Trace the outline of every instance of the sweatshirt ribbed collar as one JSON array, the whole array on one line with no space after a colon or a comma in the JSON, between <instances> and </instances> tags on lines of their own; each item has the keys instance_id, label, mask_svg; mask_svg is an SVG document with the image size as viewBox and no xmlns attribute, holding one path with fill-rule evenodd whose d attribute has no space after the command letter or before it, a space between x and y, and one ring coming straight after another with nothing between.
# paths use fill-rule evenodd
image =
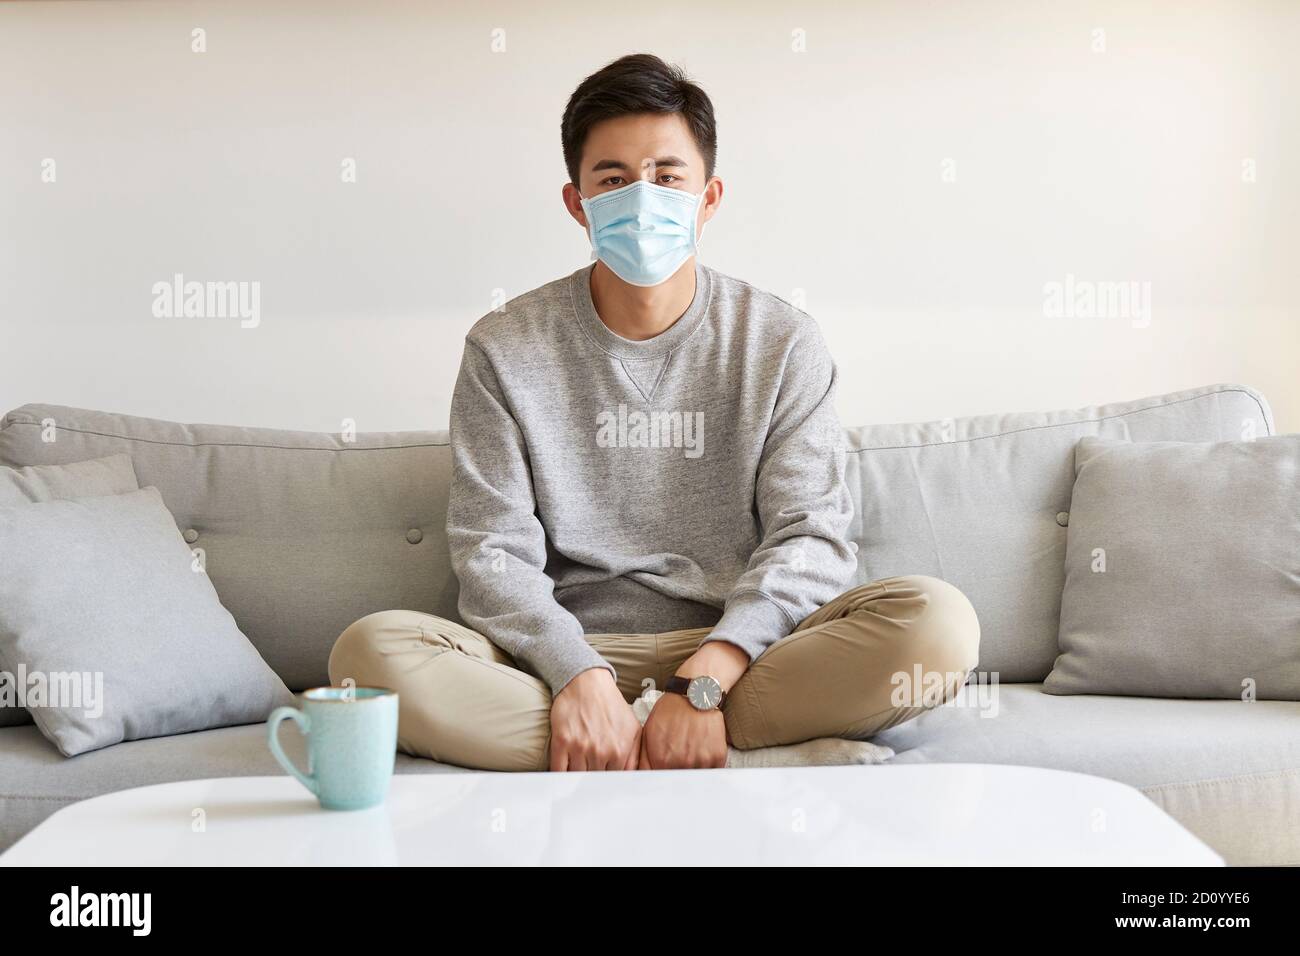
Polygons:
<instances>
[{"instance_id":1,"label":"sweatshirt ribbed collar","mask_svg":"<svg viewBox=\"0 0 1300 956\"><path fill-rule=\"evenodd\" d=\"M708 311L711 294L711 278L708 270L697 258L695 262L696 280L695 295L689 307L675 323L662 333L647 340L630 340L615 333L601 320L595 308L591 293L590 280L595 261L571 274L570 285L576 319L598 347L622 359L647 359L665 355L683 343L696 329Z\"/></svg>"}]
</instances>

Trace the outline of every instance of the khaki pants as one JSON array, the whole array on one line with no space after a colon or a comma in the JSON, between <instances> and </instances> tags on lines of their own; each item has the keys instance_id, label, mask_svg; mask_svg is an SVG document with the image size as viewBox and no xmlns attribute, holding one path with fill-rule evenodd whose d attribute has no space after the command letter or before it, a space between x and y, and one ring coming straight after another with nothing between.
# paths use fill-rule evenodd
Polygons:
<instances>
[{"instance_id":1,"label":"khaki pants","mask_svg":"<svg viewBox=\"0 0 1300 956\"><path fill-rule=\"evenodd\" d=\"M885 578L851 589L807 617L796 630L766 649L732 688L722 708L731 745L743 749L789 744L820 737L866 739L951 698L977 664L980 625L971 604L957 588L932 576L910 575ZM333 646L328 665L332 685L351 678L357 686L383 686L399 692L398 748L405 753L470 768L527 771L548 770L550 691L544 682L518 667L510 656L479 633L428 613L393 609L369 614L348 627ZM630 705L648 685L659 689L711 631L706 627L658 633L586 635L586 640L616 669L618 688Z\"/></svg>"}]
</instances>

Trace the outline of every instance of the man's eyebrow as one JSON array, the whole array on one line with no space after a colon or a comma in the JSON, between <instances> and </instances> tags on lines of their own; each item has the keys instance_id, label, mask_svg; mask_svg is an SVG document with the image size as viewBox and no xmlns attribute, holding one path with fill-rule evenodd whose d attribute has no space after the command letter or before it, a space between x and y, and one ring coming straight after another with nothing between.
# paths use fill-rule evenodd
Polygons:
<instances>
[{"instance_id":1,"label":"man's eyebrow","mask_svg":"<svg viewBox=\"0 0 1300 956\"><path fill-rule=\"evenodd\" d=\"M592 173L610 169L628 171L631 167L621 161L612 159L603 159L595 163L591 169ZM687 161L675 156L666 156L655 160L656 168L669 167L684 168L688 167Z\"/></svg>"}]
</instances>

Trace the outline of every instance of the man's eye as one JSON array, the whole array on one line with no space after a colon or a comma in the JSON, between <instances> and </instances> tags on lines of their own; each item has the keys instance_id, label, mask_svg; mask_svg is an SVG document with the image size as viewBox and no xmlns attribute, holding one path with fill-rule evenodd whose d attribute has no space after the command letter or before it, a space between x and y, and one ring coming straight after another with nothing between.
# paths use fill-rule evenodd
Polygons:
<instances>
[{"instance_id":1,"label":"man's eye","mask_svg":"<svg viewBox=\"0 0 1300 956\"><path fill-rule=\"evenodd\" d=\"M602 185L613 185L617 183L621 183L623 177L619 176L612 176L602 180Z\"/></svg>"},{"instance_id":2,"label":"man's eye","mask_svg":"<svg viewBox=\"0 0 1300 956\"><path fill-rule=\"evenodd\" d=\"M660 178L661 182L667 183L680 181L680 177L673 174L663 174Z\"/></svg>"}]
</instances>

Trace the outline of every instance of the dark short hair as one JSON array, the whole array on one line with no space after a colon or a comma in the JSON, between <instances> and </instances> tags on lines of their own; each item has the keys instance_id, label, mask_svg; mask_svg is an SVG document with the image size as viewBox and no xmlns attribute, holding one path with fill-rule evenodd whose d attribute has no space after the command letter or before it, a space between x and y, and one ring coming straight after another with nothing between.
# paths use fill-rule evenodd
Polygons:
<instances>
[{"instance_id":1,"label":"dark short hair","mask_svg":"<svg viewBox=\"0 0 1300 956\"><path fill-rule=\"evenodd\" d=\"M668 64L655 55L642 53L623 56L584 79L570 96L562 117L561 130L564 159L572 184L578 184L583 147L591 128L601 121L625 115L641 113L678 113L683 116L704 159L706 178L713 176L717 147L716 125L712 103L704 90L689 79L682 69Z\"/></svg>"}]
</instances>

